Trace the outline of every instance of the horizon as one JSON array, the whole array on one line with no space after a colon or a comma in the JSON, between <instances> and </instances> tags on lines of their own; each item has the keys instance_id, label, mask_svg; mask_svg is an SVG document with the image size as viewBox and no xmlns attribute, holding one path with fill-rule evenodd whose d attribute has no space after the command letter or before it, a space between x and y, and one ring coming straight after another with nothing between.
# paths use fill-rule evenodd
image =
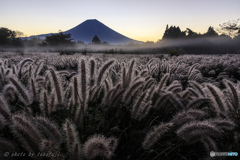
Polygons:
<instances>
[{"instance_id":1,"label":"horizon","mask_svg":"<svg viewBox=\"0 0 240 160\"><path fill-rule=\"evenodd\" d=\"M179 26L182 31L189 28L198 33L203 33L207 32L208 27L211 26L216 30L219 25L230 20L235 20L239 19L240 11L237 6L240 6L240 1L236 0L223 1L215 0L209 1L205 0L200 2L187 0L183 1L175 1L168 2L152 0L150 1L139 1L133 0L129 2L127 1L122 1L114 2L106 0L101 1L81 2L73 0L67 2L54 0L50 1L33 1L27 0L19 1L13 0L9 1L5 0L0 0L0 27L5 27L13 30L17 30L23 32L28 37L33 35L37 35L51 33L56 33L60 30L64 32L76 26L89 19L96 19L110 28L119 33L132 39L145 42L148 41L153 41L155 42L162 38L164 32L167 25Z\"/></svg>"}]
</instances>

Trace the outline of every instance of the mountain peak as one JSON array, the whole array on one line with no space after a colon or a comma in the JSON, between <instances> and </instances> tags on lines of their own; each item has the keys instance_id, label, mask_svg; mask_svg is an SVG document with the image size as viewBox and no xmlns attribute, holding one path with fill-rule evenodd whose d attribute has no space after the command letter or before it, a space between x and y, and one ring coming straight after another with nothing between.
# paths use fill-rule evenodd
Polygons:
<instances>
[{"instance_id":1,"label":"mountain peak","mask_svg":"<svg viewBox=\"0 0 240 160\"><path fill-rule=\"evenodd\" d=\"M62 33L64 33L71 34L71 38L75 41L81 41L85 43L92 43L92 39L96 34L102 42L107 42L110 44L127 44L132 42L136 43L140 42L127 37L113 30L96 19L89 19L85 21L73 28ZM37 37L44 37L47 35L39 35Z\"/></svg>"},{"instance_id":2,"label":"mountain peak","mask_svg":"<svg viewBox=\"0 0 240 160\"><path fill-rule=\"evenodd\" d=\"M99 21L96 19L88 19L85 21Z\"/></svg>"},{"instance_id":3,"label":"mountain peak","mask_svg":"<svg viewBox=\"0 0 240 160\"><path fill-rule=\"evenodd\" d=\"M83 23L86 22L100 22L96 19L88 19L83 22Z\"/></svg>"},{"instance_id":4,"label":"mountain peak","mask_svg":"<svg viewBox=\"0 0 240 160\"><path fill-rule=\"evenodd\" d=\"M88 19L86 20L79 25L86 23L99 23L103 24L101 22L96 19Z\"/></svg>"}]
</instances>

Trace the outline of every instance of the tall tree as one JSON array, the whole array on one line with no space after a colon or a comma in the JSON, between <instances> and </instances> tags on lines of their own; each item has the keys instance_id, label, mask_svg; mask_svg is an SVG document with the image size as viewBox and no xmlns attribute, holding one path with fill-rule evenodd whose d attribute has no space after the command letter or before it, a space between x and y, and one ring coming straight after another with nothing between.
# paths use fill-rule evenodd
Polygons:
<instances>
[{"instance_id":1,"label":"tall tree","mask_svg":"<svg viewBox=\"0 0 240 160\"><path fill-rule=\"evenodd\" d=\"M223 34L232 37L230 38L234 38L234 37L239 35L240 33L240 25L238 23L240 19L236 20L229 21L219 25L220 27L218 30L219 32Z\"/></svg>"},{"instance_id":2,"label":"tall tree","mask_svg":"<svg viewBox=\"0 0 240 160\"><path fill-rule=\"evenodd\" d=\"M167 39L180 38L184 38L186 36L184 31L183 33L180 28L175 26L170 26L170 27L169 29L167 24L165 32L162 39Z\"/></svg>"},{"instance_id":3,"label":"tall tree","mask_svg":"<svg viewBox=\"0 0 240 160\"><path fill-rule=\"evenodd\" d=\"M0 28L0 45L8 45L10 42L10 38L15 38L15 36L14 32L8 29L9 28L2 28L4 27Z\"/></svg>"},{"instance_id":4,"label":"tall tree","mask_svg":"<svg viewBox=\"0 0 240 160\"><path fill-rule=\"evenodd\" d=\"M214 28L210 26L208 29L207 33L203 34L206 36L217 37L218 35L218 34L214 29Z\"/></svg>"},{"instance_id":5,"label":"tall tree","mask_svg":"<svg viewBox=\"0 0 240 160\"><path fill-rule=\"evenodd\" d=\"M95 35L92 40L92 43L95 44L101 44L101 40L96 36L98 35Z\"/></svg>"},{"instance_id":6,"label":"tall tree","mask_svg":"<svg viewBox=\"0 0 240 160\"><path fill-rule=\"evenodd\" d=\"M0 46L6 46L21 47L23 46L23 43L21 39L19 38L17 38L23 35L23 33L19 31L13 31L7 28L5 28L1 27L0 30Z\"/></svg>"}]
</instances>

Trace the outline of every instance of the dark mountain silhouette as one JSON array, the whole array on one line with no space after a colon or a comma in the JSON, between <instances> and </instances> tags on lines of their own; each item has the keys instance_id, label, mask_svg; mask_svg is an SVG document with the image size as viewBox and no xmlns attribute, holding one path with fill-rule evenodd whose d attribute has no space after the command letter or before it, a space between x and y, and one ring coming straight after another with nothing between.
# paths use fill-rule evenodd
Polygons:
<instances>
[{"instance_id":1,"label":"dark mountain silhouette","mask_svg":"<svg viewBox=\"0 0 240 160\"><path fill-rule=\"evenodd\" d=\"M75 41L81 41L85 43L91 43L94 36L97 35L102 42L107 42L110 44L127 44L132 42L135 43L141 43L141 41L137 41L127 37L113 30L102 23L95 19L89 19L91 20L87 20L75 27L71 29L64 32L62 33L69 33L71 34L71 38ZM55 33L48 33L50 34L45 34L33 36L29 37L37 37L41 39L45 39L45 37Z\"/></svg>"}]
</instances>

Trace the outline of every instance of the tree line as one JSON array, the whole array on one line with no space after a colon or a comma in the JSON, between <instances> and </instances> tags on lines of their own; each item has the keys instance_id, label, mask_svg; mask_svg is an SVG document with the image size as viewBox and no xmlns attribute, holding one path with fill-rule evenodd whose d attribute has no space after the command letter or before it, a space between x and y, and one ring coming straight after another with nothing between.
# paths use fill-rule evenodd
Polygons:
<instances>
[{"instance_id":1,"label":"tree line","mask_svg":"<svg viewBox=\"0 0 240 160\"><path fill-rule=\"evenodd\" d=\"M13 31L7 28L1 27L0 30L0 46L4 46L17 47L22 47L24 46L23 42L19 37L23 36L23 33L19 31Z\"/></svg>"},{"instance_id":2,"label":"tree line","mask_svg":"<svg viewBox=\"0 0 240 160\"><path fill-rule=\"evenodd\" d=\"M52 47L61 46L73 46L77 44L84 44L84 42L79 41L75 42L71 37L71 34L64 33L60 30L59 33L53 34L46 36L45 40L40 39L35 37L30 38L32 39L27 39L19 38L24 35L23 34L22 32L18 31L13 31L7 28L0 28L0 47L22 47L27 46L25 47L48 46ZM173 40L192 39L196 39L210 37L220 38L224 38L231 42L237 43L240 42L240 25L238 24L239 20L235 20L237 21L229 21L219 25L217 32L211 25L208 29L206 33L201 34L194 31L189 28L186 28L186 30L182 30L177 26L170 26L170 28L167 24L164 34L162 38L159 42L167 40ZM92 38L92 44L108 44L108 42L101 42L100 38L96 35ZM145 44L151 43L148 41Z\"/></svg>"},{"instance_id":3,"label":"tree line","mask_svg":"<svg viewBox=\"0 0 240 160\"><path fill-rule=\"evenodd\" d=\"M216 32L216 30L211 26L208 28L207 32L202 34L200 33L195 32L189 28L186 28L186 30L182 30L177 26L170 26L170 27L167 25L164 33L162 39L157 42L164 44L168 44L169 45L165 48L168 50L172 48L175 48L174 52L179 50L184 50L184 52L194 54L208 54L217 53L221 54L228 53L240 53L240 25L238 25L239 20L235 21L229 21L225 23L219 25L219 27Z\"/></svg>"},{"instance_id":4,"label":"tree line","mask_svg":"<svg viewBox=\"0 0 240 160\"><path fill-rule=\"evenodd\" d=\"M181 39L190 38L194 38L211 37L224 37L230 39L236 39L240 38L240 26L237 26L237 23L234 24L235 27L233 27L231 23L228 23L228 26L225 22L223 25L220 25L220 29L218 29L219 33L215 31L214 27L210 26L207 31L207 32L203 34L195 32L189 28L186 28L186 30L182 31L181 30L178 26L170 26L170 28L167 24L166 29L162 38L162 40L168 39L172 39L183 38Z\"/></svg>"},{"instance_id":5,"label":"tree line","mask_svg":"<svg viewBox=\"0 0 240 160\"><path fill-rule=\"evenodd\" d=\"M71 37L71 34L64 33L61 31L59 31L59 33L49 35L43 40L39 38L35 37L33 37L29 39L19 38L24 35L22 32L18 31L14 31L7 28L1 27L0 30L0 47L20 47L20 48L25 46L28 47L34 47L38 46L42 47L51 46L49 47L66 46L73 46L77 44L84 44L84 42L79 41L75 42ZM96 34L92 39L92 44L109 44L106 42L101 42L101 41Z\"/></svg>"}]
</instances>

